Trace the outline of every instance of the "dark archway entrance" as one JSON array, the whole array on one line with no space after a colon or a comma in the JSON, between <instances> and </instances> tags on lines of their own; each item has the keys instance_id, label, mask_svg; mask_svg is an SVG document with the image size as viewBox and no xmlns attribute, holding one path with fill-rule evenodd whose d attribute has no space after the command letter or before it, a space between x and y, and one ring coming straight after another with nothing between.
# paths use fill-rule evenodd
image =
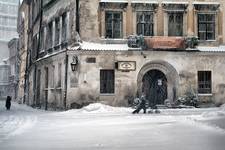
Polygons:
<instances>
[{"instance_id":1,"label":"dark archway entrance","mask_svg":"<svg viewBox=\"0 0 225 150\"><path fill-rule=\"evenodd\" d=\"M142 93L143 91L146 95L146 99L150 102L149 103L150 106L160 104L164 104L164 102L167 98L168 97L167 90L167 79L164 73L158 70L154 69L149 71L143 76L142 83Z\"/></svg>"}]
</instances>

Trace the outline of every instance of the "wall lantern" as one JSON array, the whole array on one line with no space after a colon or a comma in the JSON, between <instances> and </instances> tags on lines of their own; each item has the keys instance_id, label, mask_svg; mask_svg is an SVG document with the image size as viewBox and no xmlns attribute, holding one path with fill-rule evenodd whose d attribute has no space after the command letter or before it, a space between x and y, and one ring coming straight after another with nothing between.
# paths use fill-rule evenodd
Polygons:
<instances>
[{"instance_id":1,"label":"wall lantern","mask_svg":"<svg viewBox=\"0 0 225 150\"><path fill-rule=\"evenodd\" d=\"M71 63L71 69L73 72L77 70L78 62L78 57L77 56L73 56L73 61Z\"/></svg>"}]
</instances>

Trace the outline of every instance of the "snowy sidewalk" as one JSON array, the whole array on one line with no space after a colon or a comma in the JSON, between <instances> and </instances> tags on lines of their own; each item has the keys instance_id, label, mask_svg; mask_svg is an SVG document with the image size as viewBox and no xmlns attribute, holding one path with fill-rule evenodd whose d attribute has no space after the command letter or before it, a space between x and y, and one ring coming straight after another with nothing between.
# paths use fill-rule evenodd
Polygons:
<instances>
[{"instance_id":1,"label":"snowy sidewalk","mask_svg":"<svg viewBox=\"0 0 225 150\"><path fill-rule=\"evenodd\" d=\"M0 101L0 150L48 150L52 149L73 150L97 150L101 149L106 150L178 150L224 150L225 144L225 130L220 127L220 124L224 124L225 113L223 108L195 109L181 109L161 110L162 114L143 114L131 115L132 109L128 108L117 108L99 104L92 104L84 108L77 110L71 110L63 112L46 112L42 110L36 110L26 106L13 103L12 111L6 111L4 107L4 103Z\"/></svg>"}]
</instances>

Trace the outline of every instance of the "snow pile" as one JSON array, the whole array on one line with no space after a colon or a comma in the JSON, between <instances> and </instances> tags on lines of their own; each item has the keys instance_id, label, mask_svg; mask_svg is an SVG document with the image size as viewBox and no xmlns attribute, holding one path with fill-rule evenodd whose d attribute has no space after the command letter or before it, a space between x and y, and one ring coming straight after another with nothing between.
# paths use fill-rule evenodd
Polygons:
<instances>
[{"instance_id":1,"label":"snow pile","mask_svg":"<svg viewBox=\"0 0 225 150\"><path fill-rule=\"evenodd\" d=\"M69 113L67 114L74 113L82 114L91 113L131 113L132 111L132 109L131 108L119 107L114 107L107 105L99 103L91 103L93 104L89 104L89 105L84 107L80 109L75 109L69 110L65 112L61 112L64 113Z\"/></svg>"},{"instance_id":2,"label":"snow pile","mask_svg":"<svg viewBox=\"0 0 225 150\"><path fill-rule=\"evenodd\" d=\"M202 116L202 117L207 118L212 118L221 117L225 117L225 104L224 104L217 110L219 111L207 112L203 113Z\"/></svg>"},{"instance_id":3,"label":"snow pile","mask_svg":"<svg viewBox=\"0 0 225 150\"><path fill-rule=\"evenodd\" d=\"M119 113L126 112L130 112L131 110L130 108L118 107L114 107L99 103L92 103L94 104L89 104L89 105L80 109L80 112L87 113Z\"/></svg>"}]
</instances>

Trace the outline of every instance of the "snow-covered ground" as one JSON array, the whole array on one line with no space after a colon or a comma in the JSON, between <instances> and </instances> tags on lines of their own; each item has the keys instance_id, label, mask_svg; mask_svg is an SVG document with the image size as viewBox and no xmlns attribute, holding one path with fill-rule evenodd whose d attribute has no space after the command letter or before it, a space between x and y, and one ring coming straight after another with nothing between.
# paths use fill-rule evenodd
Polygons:
<instances>
[{"instance_id":1,"label":"snow-covered ground","mask_svg":"<svg viewBox=\"0 0 225 150\"><path fill-rule=\"evenodd\" d=\"M173 109L161 110L161 114L130 114L133 110L130 108L117 108L99 104L92 104L84 108L77 110L71 110L63 112L52 112L40 110L36 110L26 106L13 103L11 111L6 111L4 107L4 102L0 102L0 150L66 150L99 150L155 150L225 150L225 105L220 108L194 109Z\"/></svg>"}]
</instances>

